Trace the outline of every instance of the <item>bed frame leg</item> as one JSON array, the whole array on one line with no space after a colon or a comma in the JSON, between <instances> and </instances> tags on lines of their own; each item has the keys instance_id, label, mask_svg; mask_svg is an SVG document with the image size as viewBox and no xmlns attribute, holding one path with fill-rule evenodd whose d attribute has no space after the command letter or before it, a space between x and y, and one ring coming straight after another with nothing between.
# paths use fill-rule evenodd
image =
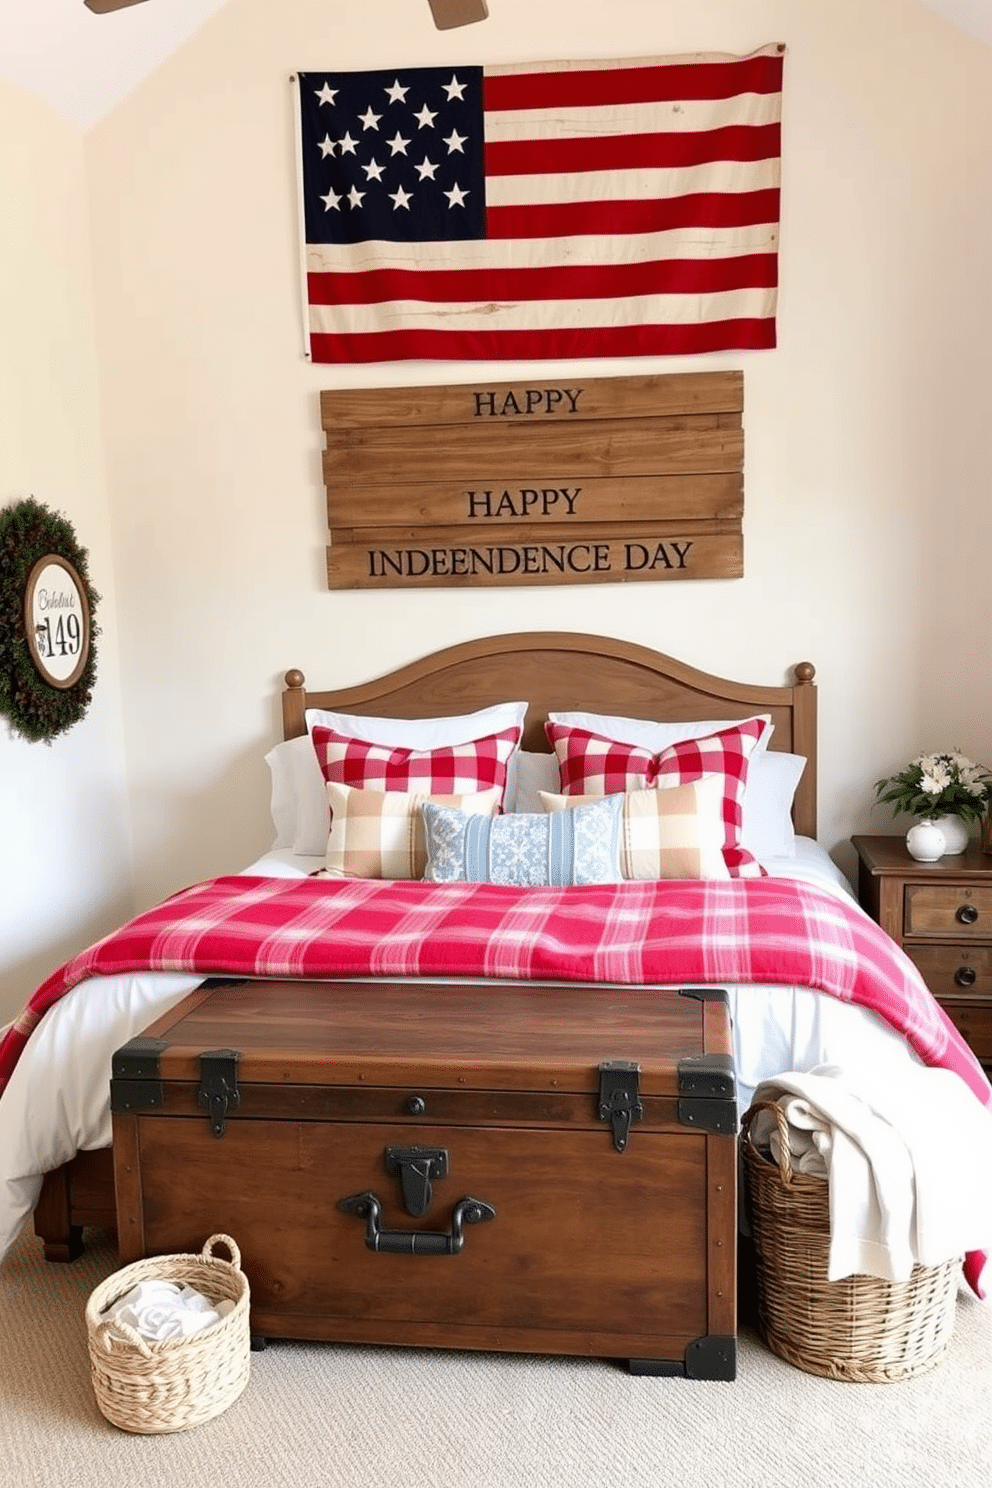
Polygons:
<instances>
[{"instance_id":1,"label":"bed frame leg","mask_svg":"<svg viewBox=\"0 0 992 1488\"><path fill-rule=\"evenodd\" d=\"M43 1241L45 1260L66 1263L76 1260L83 1252L83 1226L72 1222L70 1216L70 1183L67 1171L65 1167L46 1174L34 1215L35 1234Z\"/></svg>"}]
</instances>

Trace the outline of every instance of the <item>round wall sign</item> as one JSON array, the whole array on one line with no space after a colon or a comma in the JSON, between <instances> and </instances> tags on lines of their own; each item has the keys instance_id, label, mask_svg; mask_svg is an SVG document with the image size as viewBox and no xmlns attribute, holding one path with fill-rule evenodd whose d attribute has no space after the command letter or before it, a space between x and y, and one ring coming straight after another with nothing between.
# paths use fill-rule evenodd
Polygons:
<instances>
[{"instance_id":1,"label":"round wall sign","mask_svg":"<svg viewBox=\"0 0 992 1488\"><path fill-rule=\"evenodd\" d=\"M55 554L46 554L36 561L29 575L24 596L24 626L30 652L35 666L45 681L55 688L65 689L73 687L85 670L90 648L90 614L86 587L79 573L67 559Z\"/></svg>"},{"instance_id":2,"label":"round wall sign","mask_svg":"<svg viewBox=\"0 0 992 1488\"><path fill-rule=\"evenodd\" d=\"M0 715L5 715L12 729L28 740L50 742L83 718L91 701L96 675L96 651L100 630L95 614L100 598L89 579L88 556L67 519L31 497L0 509Z\"/></svg>"}]
</instances>

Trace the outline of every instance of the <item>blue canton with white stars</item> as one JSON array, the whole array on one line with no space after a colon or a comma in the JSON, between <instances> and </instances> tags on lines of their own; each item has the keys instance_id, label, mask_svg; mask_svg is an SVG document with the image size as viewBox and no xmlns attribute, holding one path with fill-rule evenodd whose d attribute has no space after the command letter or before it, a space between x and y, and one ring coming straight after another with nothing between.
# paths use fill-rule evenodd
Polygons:
<instances>
[{"instance_id":1,"label":"blue canton with white stars","mask_svg":"<svg viewBox=\"0 0 992 1488\"><path fill-rule=\"evenodd\" d=\"M481 67L381 70L375 72L299 73L306 238L308 243L354 243L370 240L438 242L485 238L484 138Z\"/></svg>"}]
</instances>

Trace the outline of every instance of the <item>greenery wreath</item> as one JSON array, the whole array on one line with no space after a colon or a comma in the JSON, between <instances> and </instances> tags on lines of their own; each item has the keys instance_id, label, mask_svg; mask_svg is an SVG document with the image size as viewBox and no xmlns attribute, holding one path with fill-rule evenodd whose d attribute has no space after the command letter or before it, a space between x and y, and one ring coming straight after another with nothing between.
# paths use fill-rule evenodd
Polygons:
<instances>
[{"instance_id":1,"label":"greenery wreath","mask_svg":"<svg viewBox=\"0 0 992 1488\"><path fill-rule=\"evenodd\" d=\"M15 730L29 740L49 742L81 720L90 704L96 673L96 648L93 640L99 631L92 616L100 597L89 583L87 553L78 543L70 521L30 497L0 511L0 712L6 715ZM25 628L24 599L30 576L36 561L48 555L64 558L76 569L84 588L90 611L90 641L88 657L77 680L69 687L53 687L44 679L34 664Z\"/></svg>"}]
</instances>

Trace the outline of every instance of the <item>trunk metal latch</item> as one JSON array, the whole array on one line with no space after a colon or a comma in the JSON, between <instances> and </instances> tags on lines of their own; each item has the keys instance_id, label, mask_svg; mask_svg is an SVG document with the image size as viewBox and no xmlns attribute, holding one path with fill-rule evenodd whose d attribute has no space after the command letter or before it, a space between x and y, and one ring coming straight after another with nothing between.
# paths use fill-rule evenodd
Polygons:
<instances>
[{"instance_id":1,"label":"trunk metal latch","mask_svg":"<svg viewBox=\"0 0 992 1488\"><path fill-rule=\"evenodd\" d=\"M642 1120L643 1108L639 1098L640 1067L636 1062L623 1060L601 1062L599 1066L600 1084L598 1107L598 1118L611 1124L615 1149L621 1153L628 1145L631 1125Z\"/></svg>"},{"instance_id":2,"label":"trunk metal latch","mask_svg":"<svg viewBox=\"0 0 992 1488\"><path fill-rule=\"evenodd\" d=\"M229 1109L236 1108L240 1103L240 1094L237 1084L237 1072L238 1052L229 1048L202 1052L200 1059L201 1076L198 1097L199 1104L208 1107L211 1129L216 1138L223 1137L226 1129L226 1120Z\"/></svg>"},{"instance_id":3,"label":"trunk metal latch","mask_svg":"<svg viewBox=\"0 0 992 1488\"><path fill-rule=\"evenodd\" d=\"M386 1170L391 1176L399 1173L405 1209L410 1215L418 1217L428 1212L432 1199L432 1189L431 1180L446 1177L448 1173L448 1154L446 1149L409 1146L405 1147L387 1147L384 1153Z\"/></svg>"}]
</instances>

